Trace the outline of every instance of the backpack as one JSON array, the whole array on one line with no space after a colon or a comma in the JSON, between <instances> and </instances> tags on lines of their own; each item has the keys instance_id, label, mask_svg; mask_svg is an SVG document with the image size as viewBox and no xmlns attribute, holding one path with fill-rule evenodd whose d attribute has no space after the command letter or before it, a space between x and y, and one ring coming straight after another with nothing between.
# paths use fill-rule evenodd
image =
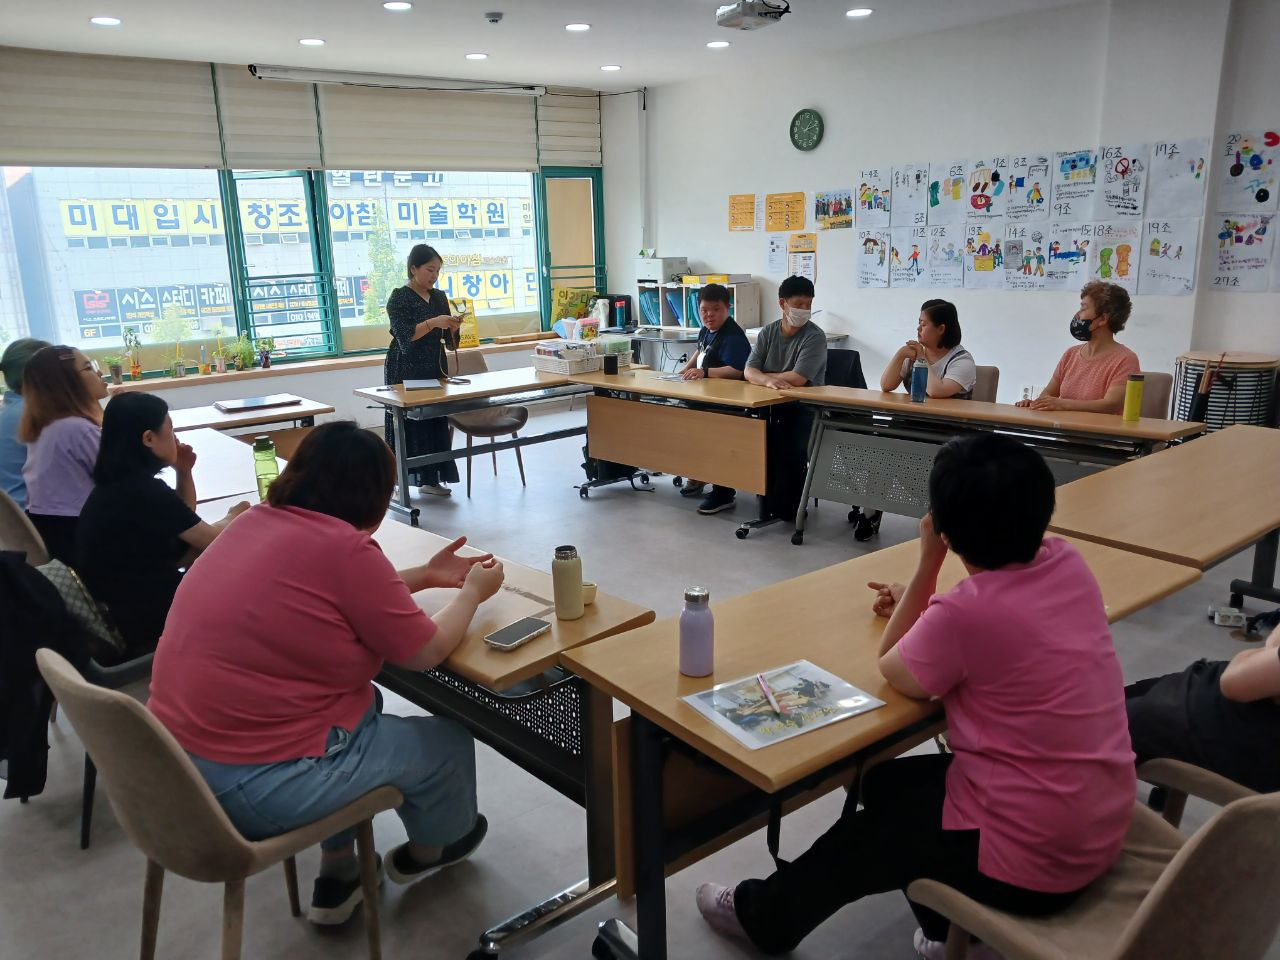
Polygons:
<instances>
[{"instance_id":1,"label":"backpack","mask_svg":"<svg viewBox=\"0 0 1280 960\"><path fill-rule=\"evenodd\" d=\"M600 459L592 458L588 453L588 447L584 444L582 451L584 460L581 465L588 480L597 481L610 481L627 479L637 472L637 468L633 466Z\"/></svg>"}]
</instances>

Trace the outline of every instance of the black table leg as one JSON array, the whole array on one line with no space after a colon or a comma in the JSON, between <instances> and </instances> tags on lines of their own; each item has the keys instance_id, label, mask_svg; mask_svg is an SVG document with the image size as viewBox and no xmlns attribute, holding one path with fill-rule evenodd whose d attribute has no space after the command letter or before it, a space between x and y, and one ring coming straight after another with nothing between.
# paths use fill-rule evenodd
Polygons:
<instances>
[{"instance_id":1,"label":"black table leg","mask_svg":"<svg viewBox=\"0 0 1280 960\"><path fill-rule=\"evenodd\" d=\"M1252 575L1250 580L1233 580L1230 585L1231 597L1231 605L1239 607L1243 605L1243 598L1248 597L1274 603L1280 603L1280 591L1275 588L1275 578L1278 550L1280 546L1280 528L1267 534L1255 544Z\"/></svg>"},{"instance_id":2,"label":"black table leg","mask_svg":"<svg viewBox=\"0 0 1280 960\"><path fill-rule=\"evenodd\" d=\"M660 728L634 712L631 719L632 760L633 842L635 865L635 881L639 943L639 960L666 960L666 933L663 798L663 767L664 753Z\"/></svg>"}]
</instances>

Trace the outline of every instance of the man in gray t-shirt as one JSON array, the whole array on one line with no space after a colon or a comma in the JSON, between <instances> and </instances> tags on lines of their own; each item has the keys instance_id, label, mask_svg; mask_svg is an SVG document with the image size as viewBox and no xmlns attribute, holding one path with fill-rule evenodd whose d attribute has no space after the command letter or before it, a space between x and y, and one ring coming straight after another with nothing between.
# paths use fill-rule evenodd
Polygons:
<instances>
[{"instance_id":1,"label":"man in gray t-shirt","mask_svg":"<svg viewBox=\"0 0 1280 960\"><path fill-rule=\"evenodd\" d=\"M814 292L813 284L806 278L792 276L779 286L779 303L784 316L762 328L744 371L746 379L751 383L776 389L824 385L827 360L826 334L809 320Z\"/></svg>"}]
</instances>

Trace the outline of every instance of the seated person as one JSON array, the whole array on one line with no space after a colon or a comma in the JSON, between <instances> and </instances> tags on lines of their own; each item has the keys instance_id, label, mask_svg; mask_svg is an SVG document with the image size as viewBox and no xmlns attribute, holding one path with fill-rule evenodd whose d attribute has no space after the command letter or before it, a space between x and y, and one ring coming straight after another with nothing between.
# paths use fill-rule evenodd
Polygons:
<instances>
[{"instance_id":1,"label":"seated person","mask_svg":"<svg viewBox=\"0 0 1280 960\"><path fill-rule=\"evenodd\" d=\"M841 907L867 895L905 888L917 878L937 879L994 908L1029 915L1048 915L1066 906L1117 859L1128 827L1137 788L1125 719L1123 681L1098 584L1078 552L1065 540L1044 537L1055 503L1053 474L1038 453L1007 436L983 434L953 439L939 450L928 481L932 512L921 521L919 566L908 586L873 583L876 613L889 617L881 644L880 672L898 692L913 699L939 699L946 712L952 754L897 758L866 771L860 810L853 790L838 821L804 854L766 879L747 879L732 887L704 884L696 893L699 909L717 932L748 939L768 954L789 951ZM948 925L942 916L912 905L921 925L915 944L922 957L941 957ZM955 551L970 575L943 596L936 593L938 574L949 550Z\"/></svg>"},{"instance_id":2,"label":"seated person","mask_svg":"<svg viewBox=\"0 0 1280 960\"><path fill-rule=\"evenodd\" d=\"M21 338L8 344L0 358L0 367L5 383L5 390L0 407L0 490L7 494L21 509L26 507L27 492L22 473L27 454L27 447L17 436L23 409L22 392L23 371L31 357L42 348L49 346L48 342L29 338Z\"/></svg>"},{"instance_id":3,"label":"seated person","mask_svg":"<svg viewBox=\"0 0 1280 960\"><path fill-rule=\"evenodd\" d=\"M825 332L810 320L814 291L813 283L805 277L790 276L779 287L779 305L783 316L762 328L744 371L745 379L754 384L777 390L824 385L827 362L827 346ZM789 519L796 516L804 487L812 413L798 404L787 404L775 412L768 440L769 471L765 504L765 515Z\"/></svg>"},{"instance_id":4,"label":"seated person","mask_svg":"<svg viewBox=\"0 0 1280 960\"><path fill-rule=\"evenodd\" d=\"M94 470L94 487L80 513L76 569L95 600L106 605L126 644L125 657L130 659L155 650L184 568L209 546L233 518L249 508L247 502L239 503L218 524L205 523L194 511L197 500L192 474L196 458L191 446L177 441L166 402L150 393L118 393L105 407L100 448ZM176 468L177 491L155 475L166 466Z\"/></svg>"},{"instance_id":5,"label":"seated person","mask_svg":"<svg viewBox=\"0 0 1280 960\"><path fill-rule=\"evenodd\" d=\"M23 410L18 436L27 446L27 458L22 471L27 490L27 513L43 540L51 557L74 567L76 556L76 527L80 511L93 486L92 473L97 456L101 431L102 411L99 402L107 396L107 386L96 363L74 348L59 344L39 349L28 362L23 373Z\"/></svg>"},{"instance_id":6,"label":"seated person","mask_svg":"<svg viewBox=\"0 0 1280 960\"><path fill-rule=\"evenodd\" d=\"M1230 662L1199 660L1181 672L1140 681L1126 687L1129 728L1138 764L1154 758L1170 758L1202 767L1259 792L1280 791L1280 627L1275 628L1261 647L1240 651Z\"/></svg>"},{"instance_id":7,"label":"seated person","mask_svg":"<svg viewBox=\"0 0 1280 960\"><path fill-rule=\"evenodd\" d=\"M699 299L699 312L701 326L695 351L680 372L684 379L744 379L743 369L751 352L751 346L743 330L729 315L731 298L729 290L722 285L713 283L701 288ZM706 495L698 509L699 514L708 515L730 509L734 506L736 490L713 484L710 494ZM682 497L703 496L705 482L687 478L681 492Z\"/></svg>"},{"instance_id":8,"label":"seated person","mask_svg":"<svg viewBox=\"0 0 1280 960\"><path fill-rule=\"evenodd\" d=\"M1017 406L1049 411L1060 410L1120 414L1123 409L1126 383L1129 376L1141 371L1136 353L1115 340L1115 334L1123 330L1132 309L1129 293L1122 286L1094 280L1081 289L1079 310L1071 320L1070 328L1072 336L1086 342L1065 351L1050 380L1037 399L1018 401Z\"/></svg>"},{"instance_id":9,"label":"seated person","mask_svg":"<svg viewBox=\"0 0 1280 960\"><path fill-rule=\"evenodd\" d=\"M186 749L234 824L248 839L264 839L320 819L381 785L395 785L405 796L398 813L410 838L386 857L387 874L398 883L410 883L470 857L486 834L487 821L477 813L474 744L467 730L450 718L382 716L372 682L387 660L415 671L435 667L461 644L478 606L502 587L503 569L491 556L460 557L461 537L420 565L396 571L371 536L383 520L395 485L395 460L384 440L350 422L330 422L310 431L268 493L268 499L237 517L189 570L178 588L154 660L149 708ZM352 832L346 831L323 841L321 865L308 917L317 924L342 924L363 901ZM411 594L432 587L458 590L441 611L428 618Z\"/></svg>"}]
</instances>

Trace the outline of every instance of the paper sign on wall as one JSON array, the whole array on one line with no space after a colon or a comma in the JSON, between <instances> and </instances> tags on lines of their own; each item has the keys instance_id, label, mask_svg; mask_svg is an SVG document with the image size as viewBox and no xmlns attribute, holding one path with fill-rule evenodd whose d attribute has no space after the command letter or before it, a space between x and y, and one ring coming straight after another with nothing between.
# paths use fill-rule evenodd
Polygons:
<instances>
[{"instance_id":1,"label":"paper sign on wall","mask_svg":"<svg viewBox=\"0 0 1280 960\"><path fill-rule=\"evenodd\" d=\"M1147 190L1146 215L1152 218L1176 218L1199 217L1203 208L1209 142L1207 138L1187 138L1189 139L1160 141L1153 144Z\"/></svg>"},{"instance_id":2,"label":"paper sign on wall","mask_svg":"<svg viewBox=\"0 0 1280 960\"><path fill-rule=\"evenodd\" d=\"M1099 150L1100 169L1100 184L1096 198L1096 212L1099 217L1141 218L1143 214L1150 155L1150 144L1106 145Z\"/></svg>"},{"instance_id":3,"label":"paper sign on wall","mask_svg":"<svg viewBox=\"0 0 1280 960\"><path fill-rule=\"evenodd\" d=\"M1223 212L1238 211L1247 212L1276 211L1279 192L1277 188L1280 177L1280 132L1257 130L1226 135L1220 147L1217 161L1219 189L1217 209Z\"/></svg>"},{"instance_id":4,"label":"paper sign on wall","mask_svg":"<svg viewBox=\"0 0 1280 960\"><path fill-rule=\"evenodd\" d=\"M969 289L996 289L1004 287L1003 245L1005 228L1002 219L988 222L967 224L965 228L964 271L964 288Z\"/></svg>"},{"instance_id":5,"label":"paper sign on wall","mask_svg":"<svg viewBox=\"0 0 1280 960\"><path fill-rule=\"evenodd\" d=\"M1120 285L1132 294L1137 292L1141 243L1141 222L1128 220L1095 222L1091 246L1089 252L1089 279L1103 281Z\"/></svg>"},{"instance_id":6,"label":"paper sign on wall","mask_svg":"<svg viewBox=\"0 0 1280 960\"><path fill-rule=\"evenodd\" d=\"M1267 290L1271 253L1274 239L1271 229L1275 216L1271 214L1229 214L1222 218L1220 227L1216 234L1217 246L1212 283L1214 288L1240 292L1258 292Z\"/></svg>"},{"instance_id":7,"label":"paper sign on wall","mask_svg":"<svg viewBox=\"0 0 1280 960\"><path fill-rule=\"evenodd\" d=\"M888 260L892 234L887 230L858 229L857 233L858 241L857 266L857 288L886 288L889 284Z\"/></svg>"},{"instance_id":8,"label":"paper sign on wall","mask_svg":"<svg viewBox=\"0 0 1280 960\"><path fill-rule=\"evenodd\" d=\"M1093 149L1079 149L1055 153L1054 163L1051 207L1053 219L1058 221L1073 220L1082 220L1092 216L1096 184L1097 164L1097 152Z\"/></svg>"},{"instance_id":9,"label":"paper sign on wall","mask_svg":"<svg viewBox=\"0 0 1280 960\"><path fill-rule=\"evenodd\" d=\"M1139 294L1188 295L1193 292L1197 259L1198 241L1201 229L1201 220L1197 218L1180 220L1148 220L1144 223L1143 248L1138 287Z\"/></svg>"},{"instance_id":10,"label":"paper sign on wall","mask_svg":"<svg viewBox=\"0 0 1280 960\"><path fill-rule=\"evenodd\" d=\"M1091 223L1055 222L1050 223L1047 233L1048 244L1047 249L1048 257L1046 266L1045 289L1072 289L1081 287L1086 280L1088 272L1088 259L1093 229Z\"/></svg>"},{"instance_id":11,"label":"paper sign on wall","mask_svg":"<svg viewBox=\"0 0 1280 960\"><path fill-rule=\"evenodd\" d=\"M852 190L848 189L817 191L814 195L814 222L820 230L841 229L851 229L853 224L853 209Z\"/></svg>"},{"instance_id":12,"label":"paper sign on wall","mask_svg":"<svg viewBox=\"0 0 1280 960\"><path fill-rule=\"evenodd\" d=\"M766 229L771 232L801 230L805 228L805 218L806 196L804 192L788 192L790 193L767 194L765 203L766 213Z\"/></svg>"},{"instance_id":13,"label":"paper sign on wall","mask_svg":"<svg viewBox=\"0 0 1280 960\"><path fill-rule=\"evenodd\" d=\"M785 275L787 264L787 241L788 235L784 233L772 233L767 235L767 254L766 273L774 275Z\"/></svg>"},{"instance_id":14,"label":"paper sign on wall","mask_svg":"<svg viewBox=\"0 0 1280 960\"><path fill-rule=\"evenodd\" d=\"M927 229L928 236L927 265L928 286L936 288L958 288L963 286L964 250L964 229L962 225L946 224L930 224Z\"/></svg>"},{"instance_id":15,"label":"paper sign on wall","mask_svg":"<svg viewBox=\"0 0 1280 960\"><path fill-rule=\"evenodd\" d=\"M910 226L924 226L927 222L927 209L929 182L929 170L927 164L906 164L892 168L892 198L891 223L893 227Z\"/></svg>"},{"instance_id":16,"label":"paper sign on wall","mask_svg":"<svg viewBox=\"0 0 1280 960\"><path fill-rule=\"evenodd\" d=\"M857 193L857 203L855 222L861 228L889 227L891 216L891 171L888 167L863 169L860 173L860 183Z\"/></svg>"},{"instance_id":17,"label":"paper sign on wall","mask_svg":"<svg viewBox=\"0 0 1280 960\"><path fill-rule=\"evenodd\" d=\"M928 286L929 278L928 269L928 239L926 226L892 227L891 234L890 263L890 286L899 288L922 287Z\"/></svg>"},{"instance_id":18,"label":"paper sign on wall","mask_svg":"<svg viewBox=\"0 0 1280 960\"><path fill-rule=\"evenodd\" d=\"M1005 280L1005 289L1019 291L1036 291L1044 289L1048 258L1046 225L1038 223L1014 223L1006 225L1005 242L1003 253Z\"/></svg>"},{"instance_id":19,"label":"paper sign on wall","mask_svg":"<svg viewBox=\"0 0 1280 960\"><path fill-rule=\"evenodd\" d=\"M756 212L757 194L752 194L729 195L729 211L728 216L729 228L730 232L747 232L756 230Z\"/></svg>"},{"instance_id":20,"label":"paper sign on wall","mask_svg":"<svg viewBox=\"0 0 1280 960\"><path fill-rule=\"evenodd\" d=\"M994 220L1003 217L1008 197L1008 156L996 155L977 159L971 162L968 170L965 192L968 206L966 214L969 221Z\"/></svg>"},{"instance_id":21,"label":"paper sign on wall","mask_svg":"<svg viewBox=\"0 0 1280 960\"><path fill-rule=\"evenodd\" d=\"M965 221L967 200L966 196L968 160L958 159L931 163L928 193L928 208L927 223L932 224L956 224Z\"/></svg>"},{"instance_id":22,"label":"paper sign on wall","mask_svg":"<svg viewBox=\"0 0 1280 960\"><path fill-rule=\"evenodd\" d=\"M1008 181L1005 214L1008 222L1048 220L1050 209L1049 199L1051 195L1051 156L1046 152L1031 152L1011 155L1009 159Z\"/></svg>"},{"instance_id":23,"label":"paper sign on wall","mask_svg":"<svg viewBox=\"0 0 1280 960\"><path fill-rule=\"evenodd\" d=\"M816 252L810 252L792 253L788 254L788 275L805 277L816 284Z\"/></svg>"}]
</instances>

